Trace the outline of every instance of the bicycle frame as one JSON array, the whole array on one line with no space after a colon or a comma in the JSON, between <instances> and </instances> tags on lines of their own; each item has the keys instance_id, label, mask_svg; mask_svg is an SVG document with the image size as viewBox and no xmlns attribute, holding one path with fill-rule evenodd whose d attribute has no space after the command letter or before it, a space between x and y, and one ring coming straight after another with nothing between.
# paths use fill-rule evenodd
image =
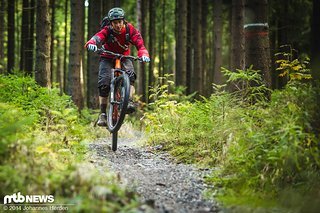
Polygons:
<instances>
[{"instance_id":1,"label":"bicycle frame","mask_svg":"<svg viewBox=\"0 0 320 213\"><path fill-rule=\"evenodd\" d=\"M108 129L111 134L112 132L112 150L116 152L117 146L117 139L118 131L121 126L125 116L128 104L130 92L130 81L128 76L125 70L121 69L121 59L126 58L133 60L141 60L140 58L132 56L127 56L102 49L98 49L97 53L106 53L115 56L115 60L114 67L111 71L110 93L109 96L109 106L108 110L107 119Z\"/></svg>"},{"instance_id":2,"label":"bicycle frame","mask_svg":"<svg viewBox=\"0 0 320 213\"><path fill-rule=\"evenodd\" d=\"M116 77L118 77L125 74L125 71L121 69L121 58L116 58L115 61L115 65L113 70L112 68L111 75L110 92L110 104L115 105L115 104L120 105L121 103L116 100L115 101L115 96L118 100L120 95L121 94L114 94L115 90L115 83ZM115 120L116 120L119 112L118 113L118 108L115 108L114 111L112 119ZM129 88L129 95L130 93L130 86Z\"/></svg>"}]
</instances>

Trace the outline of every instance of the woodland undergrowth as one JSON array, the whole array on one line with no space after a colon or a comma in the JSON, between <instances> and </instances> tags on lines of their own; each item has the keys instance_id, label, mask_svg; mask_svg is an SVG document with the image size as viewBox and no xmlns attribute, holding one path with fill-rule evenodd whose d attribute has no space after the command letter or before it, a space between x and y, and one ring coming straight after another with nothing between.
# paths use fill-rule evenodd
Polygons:
<instances>
[{"instance_id":1,"label":"woodland undergrowth","mask_svg":"<svg viewBox=\"0 0 320 213\"><path fill-rule=\"evenodd\" d=\"M89 142L98 137L100 133L92 127L92 114L87 110L83 110L80 115L78 110L67 95L60 95L57 88L49 89L38 86L32 78L15 75L0 75L0 186L0 200L3 200L4 196L20 192L23 195L54 195L54 203L73 204L68 206L70 212L129 212L137 208L138 204L136 195L132 192L118 186L117 178L110 174L102 174L85 160Z\"/></svg>"},{"instance_id":2,"label":"woodland undergrowth","mask_svg":"<svg viewBox=\"0 0 320 213\"><path fill-rule=\"evenodd\" d=\"M279 60L279 71L282 76L286 76L289 80L286 86L280 90L271 90L266 87L259 72L250 68L233 72L223 68L224 73L228 81L228 90L226 85L213 85L215 92L208 98L202 97L196 100L192 96L188 97L181 94L181 88L173 88L173 82L168 80L161 86L153 88L152 93L153 103L149 105L150 111L146 112L143 120L148 137L148 144L159 145L176 157L179 161L196 164L202 167L214 169L213 173L206 178L208 183L215 186L215 190L208 192L208 196L216 196L227 205L265 206L270 207L278 206L304 212L312 211L319 208L320 159L318 130L312 125L319 112L316 102L316 97L319 91L312 86L306 60L301 61ZM234 92L228 92L232 88Z\"/></svg>"}]
</instances>

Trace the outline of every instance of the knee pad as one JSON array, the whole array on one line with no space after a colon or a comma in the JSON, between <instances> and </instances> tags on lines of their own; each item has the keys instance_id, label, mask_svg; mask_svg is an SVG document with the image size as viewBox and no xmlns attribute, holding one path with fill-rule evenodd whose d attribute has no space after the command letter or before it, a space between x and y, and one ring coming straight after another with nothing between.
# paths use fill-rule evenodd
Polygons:
<instances>
[{"instance_id":1,"label":"knee pad","mask_svg":"<svg viewBox=\"0 0 320 213\"><path fill-rule=\"evenodd\" d=\"M100 86L99 89L99 96L104 97L108 97L109 91L110 91L110 87L108 86Z\"/></svg>"},{"instance_id":2,"label":"knee pad","mask_svg":"<svg viewBox=\"0 0 320 213\"><path fill-rule=\"evenodd\" d=\"M134 70L126 70L126 72L128 75L130 82L131 85L133 85L135 81L136 77L136 72L135 74Z\"/></svg>"}]
</instances>

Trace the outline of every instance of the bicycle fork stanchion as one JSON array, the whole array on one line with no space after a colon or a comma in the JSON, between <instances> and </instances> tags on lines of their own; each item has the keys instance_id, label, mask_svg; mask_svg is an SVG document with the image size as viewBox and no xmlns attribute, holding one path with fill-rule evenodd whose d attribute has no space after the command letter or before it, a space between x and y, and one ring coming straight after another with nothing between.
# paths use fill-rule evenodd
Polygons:
<instances>
[{"instance_id":1,"label":"bicycle fork stanchion","mask_svg":"<svg viewBox=\"0 0 320 213\"><path fill-rule=\"evenodd\" d=\"M113 104L114 102L114 80L115 82L114 74L114 70L113 68L111 72L111 76L110 91L110 103Z\"/></svg>"}]
</instances>

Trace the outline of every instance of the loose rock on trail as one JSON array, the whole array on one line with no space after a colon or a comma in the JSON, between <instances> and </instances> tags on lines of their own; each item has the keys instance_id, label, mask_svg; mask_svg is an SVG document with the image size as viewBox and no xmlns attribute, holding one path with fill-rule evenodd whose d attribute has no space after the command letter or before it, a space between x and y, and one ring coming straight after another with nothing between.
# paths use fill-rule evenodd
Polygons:
<instances>
[{"instance_id":1,"label":"loose rock on trail","mask_svg":"<svg viewBox=\"0 0 320 213\"><path fill-rule=\"evenodd\" d=\"M219 208L216 202L204 199L203 192L210 187L204 183L204 176L210 172L209 170L199 169L191 165L180 164L175 162L173 158L168 153L155 151L162 147L143 147L136 144L136 142L139 138L134 137L129 139L119 138L117 151L113 152L110 145L111 139L105 139L93 142L89 145L92 152L90 160L97 168L102 170L106 168L116 173L123 185L131 188L138 193L144 203L156 212L165 213L176 213L196 212L200 213L211 212L220 212Z\"/></svg>"}]
</instances>

